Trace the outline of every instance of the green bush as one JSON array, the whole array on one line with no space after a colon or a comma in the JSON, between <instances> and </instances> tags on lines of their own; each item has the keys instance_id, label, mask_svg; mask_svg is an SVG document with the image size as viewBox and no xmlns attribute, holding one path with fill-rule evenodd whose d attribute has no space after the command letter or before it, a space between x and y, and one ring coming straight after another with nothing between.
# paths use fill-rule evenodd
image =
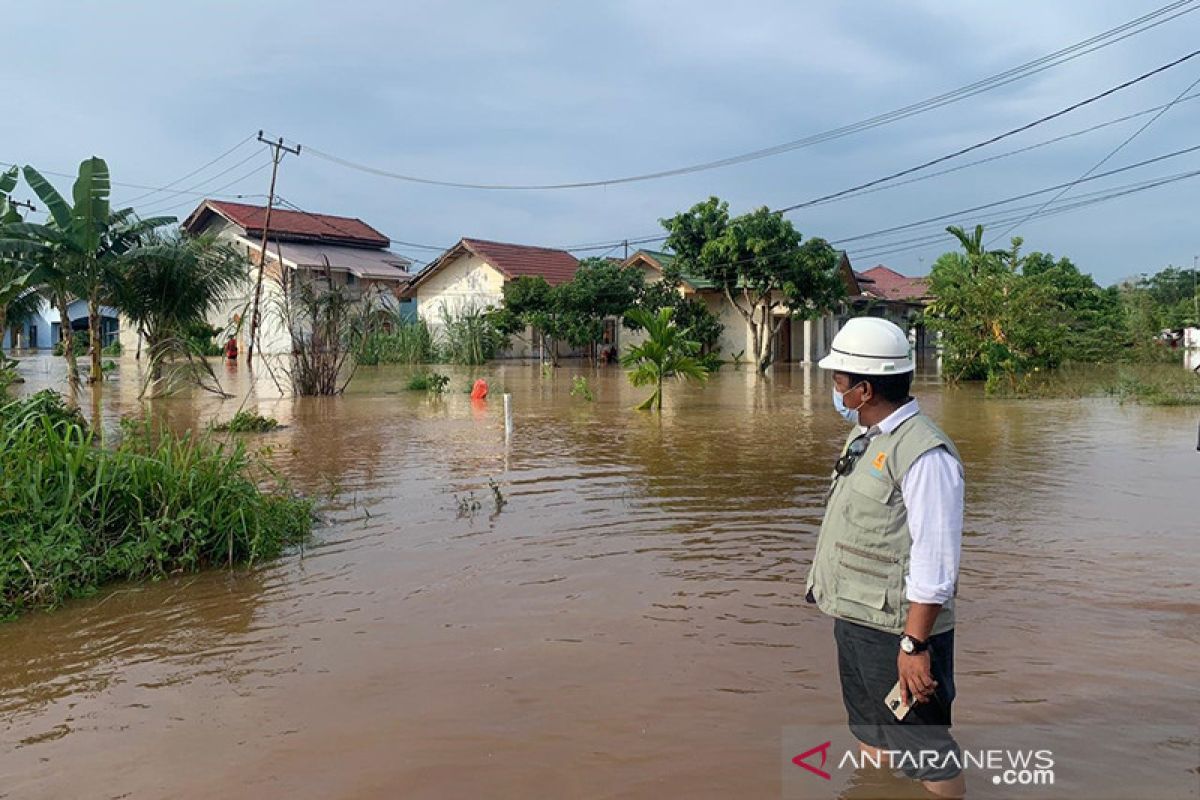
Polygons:
<instances>
[{"instance_id":1,"label":"green bush","mask_svg":"<svg viewBox=\"0 0 1200 800\"><path fill-rule=\"evenodd\" d=\"M72 338L73 338L74 352L77 357L87 352L90 344L88 331L84 330L73 331ZM63 356L63 351L62 340L55 342L52 348L52 354L56 356Z\"/></svg>"},{"instance_id":2,"label":"green bush","mask_svg":"<svg viewBox=\"0 0 1200 800\"><path fill-rule=\"evenodd\" d=\"M229 421L213 426L213 431L240 433L251 432L258 433L274 431L281 426L275 418L263 416L251 411L241 410L236 413Z\"/></svg>"},{"instance_id":3,"label":"green bush","mask_svg":"<svg viewBox=\"0 0 1200 800\"><path fill-rule=\"evenodd\" d=\"M204 436L177 436L138 420L127 425L117 446L107 446L57 394L47 391L0 406L0 616L10 616L27 608L53 606L114 581L155 578L217 565L251 563L277 556L287 544L300 542L309 534L313 520L313 505L278 486L264 490L270 474L238 443L226 444Z\"/></svg>"},{"instance_id":4,"label":"green bush","mask_svg":"<svg viewBox=\"0 0 1200 800\"><path fill-rule=\"evenodd\" d=\"M433 394L440 394L444 392L450 381L449 376L430 371L431 372L420 372L412 375L407 385L408 389L414 391L426 391Z\"/></svg>"},{"instance_id":5,"label":"green bush","mask_svg":"<svg viewBox=\"0 0 1200 800\"><path fill-rule=\"evenodd\" d=\"M123 351L123 347L119 340L114 339L110 344L102 348L101 352L103 356L116 357L122 356Z\"/></svg>"},{"instance_id":6,"label":"green bush","mask_svg":"<svg viewBox=\"0 0 1200 800\"><path fill-rule=\"evenodd\" d=\"M223 355L223 343L214 341L214 337L221 333L221 329L210 325L204 322L194 322L185 327L183 331L183 339L188 342L191 351L199 355L213 357Z\"/></svg>"}]
</instances>

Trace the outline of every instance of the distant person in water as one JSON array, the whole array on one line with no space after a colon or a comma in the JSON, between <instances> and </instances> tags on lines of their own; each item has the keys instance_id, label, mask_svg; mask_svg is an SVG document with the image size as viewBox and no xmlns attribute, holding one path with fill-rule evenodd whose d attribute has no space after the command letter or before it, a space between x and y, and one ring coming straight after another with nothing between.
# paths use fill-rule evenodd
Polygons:
<instances>
[{"instance_id":1,"label":"distant person in water","mask_svg":"<svg viewBox=\"0 0 1200 800\"><path fill-rule=\"evenodd\" d=\"M224 346L224 358L230 362L236 362L238 357L238 345L235 337L229 337Z\"/></svg>"},{"instance_id":2,"label":"distant person in water","mask_svg":"<svg viewBox=\"0 0 1200 800\"><path fill-rule=\"evenodd\" d=\"M914 766L900 766L908 777L918 779L935 796L959 798L965 791L960 749L950 733L953 700L954 600L958 579L963 520L964 479L961 458L950 438L922 412L910 392L914 367L909 340L898 326L877 317L851 318L832 341L830 353L818 363L833 374L832 405L852 426L835 464L824 517L806 587L806 599L832 617L844 703L851 729L865 754L881 760L885 751L922 754ZM889 696L898 684L902 702L892 705Z\"/></svg>"}]
</instances>

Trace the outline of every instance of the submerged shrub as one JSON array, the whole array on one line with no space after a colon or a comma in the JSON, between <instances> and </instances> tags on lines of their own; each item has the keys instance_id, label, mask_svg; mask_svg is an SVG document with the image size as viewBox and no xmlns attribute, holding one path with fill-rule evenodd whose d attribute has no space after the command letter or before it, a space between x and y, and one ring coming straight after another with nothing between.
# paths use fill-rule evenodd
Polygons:
<instances>
[{"instance_id":1,"label":"submerged shrub","mask_svg":"<svg viewBox=\"0 0 1200 800\"><path fill-rule=\"evenodd\" d=\"M435 394L440 394L444 392L450 381L449 376L435 372L430 371L415 373L410 379L407 385L408 389L414 391L425 391Z\"/></svg>"},{"instance_id":2,"label":"submerged shrub","mask_svg":"<svg viewBox=\"0 0 1200 800\"><path fill-rule=\"evenodd\" d=\"M237 412L229 421L212 426L214 431L239 433L252 432L260 433L273 431L280 427L278 421L274 418L265 416L246 410Z\"/></svg>"},{"instance_id":3,"label":"submerged shrub","mask_svg":"<svg viewBox=\"0 0 1200 800\"><path fill-rule=\"evenodd\" d=\"M225 443L203 436L177 436L143 422L124 425L122 441L114 447L104 445L79 415L51 391L0 405L0 616L9 616L29 607L53 606L69 598L88 594L111 581L154 578L211 566L250 563L276 556L289 544L302 541L312 529L312 504L277 485L264 488L272 478L239 442Z\"/></svg>"}]
</instances>

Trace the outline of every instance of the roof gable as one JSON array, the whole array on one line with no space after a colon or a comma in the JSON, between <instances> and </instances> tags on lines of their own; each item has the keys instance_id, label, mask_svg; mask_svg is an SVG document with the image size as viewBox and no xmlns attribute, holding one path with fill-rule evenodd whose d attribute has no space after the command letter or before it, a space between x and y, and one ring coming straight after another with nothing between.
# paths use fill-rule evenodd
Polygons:
<instances>
[{"instance_id":1,"label":"roof gable","mask_svg":"<svg viewBox=\"0 0 1200 800\"><path fill-rule=\"evenodd\" d=\"M525 276L542 276L551 286L568 282L573 278L578 266L578 260L566 251L550 248L504 243L487 240L464 238L460 243L510 279Z\"/></svg>"},{"instance_id":2,"label":"roof gable","mask_svg":"<svg viewBox=\"0 0 1200 800\"><path fill-rule=\"evenodd\" d=\"M883 299L895 301L912 300L921 300L929 297L928 279L924 277L908 277L883 265L878 265L863 273L874 282L865 290L867 294Z\"/></svg>"},{"instance_id":3,"label":"roof gable","mask_svg":"<svg viewBox=\"0 0 1200 800\"><path fill-rule=\"evenodd\" d=\"M389 238L359 219L339 216L273 208L271 212L269 239L283 241L320 242L360 247L385 248L390 244ZM242 228L247 236L261 237L266 219L267 207L226 201L206 200L183 222L184 231L194 234L204 229L213 215L219 216Z\"/></svg>"}]
</instances>

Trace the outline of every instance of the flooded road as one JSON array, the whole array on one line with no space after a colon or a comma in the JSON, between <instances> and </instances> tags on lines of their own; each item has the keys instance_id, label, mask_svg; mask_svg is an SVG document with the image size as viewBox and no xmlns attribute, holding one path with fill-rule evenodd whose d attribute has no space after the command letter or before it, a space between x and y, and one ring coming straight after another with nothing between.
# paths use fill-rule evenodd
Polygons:
<instances>
[{"instance_id":1,"label":"flooded road","mask_svg":"<svg viewBox=\"0 0 1200 800\"><path fill-rule=\"evenodd\" d=\"M568 366L545 378L535 364L456 370L442 400L405 390L406 368L364 369L342 399L279 399L272 385L251 389L244 374L221 375L238 400L199 393L155 402L151 411L179 430L229 418L242 402L288 426L250 439L301 490L323 497L326 520L310 548L254 570L190 575L152 585L118 586L49 614L35 613L0 627L0 798L771 798L783 796L788 726L845 728L830 621L803 601L803 584L818 529L829 470L847 428L831 408L827 378L799 365L764 381L726 367L707 387L673 386L662 417L631 410L645 396L617 370ZM957 443L967 466L967 514L958 610L955 730L1038 729L1054 749L1062 793L968 781L972 797L1190 797L1199 784L1200 660L1200 454L1196 450L1197 410L1085 401L984 401L977 387L947 388L923 376L913 391ZM859 773L799 797L925 796L902 781ZM135 366L130 358L93 412L108 424L137 410ZM26 361L30 392L54 377L55 359ZM477 406L462 391L477 374L490 380L494 397ZM513 393L516 432L506 446L500 391ZM586 374L597 397L592 404L569 394L573 375ZM1167 737L1163 723L1192 731Z\"/></svg>"}]
</instances>

